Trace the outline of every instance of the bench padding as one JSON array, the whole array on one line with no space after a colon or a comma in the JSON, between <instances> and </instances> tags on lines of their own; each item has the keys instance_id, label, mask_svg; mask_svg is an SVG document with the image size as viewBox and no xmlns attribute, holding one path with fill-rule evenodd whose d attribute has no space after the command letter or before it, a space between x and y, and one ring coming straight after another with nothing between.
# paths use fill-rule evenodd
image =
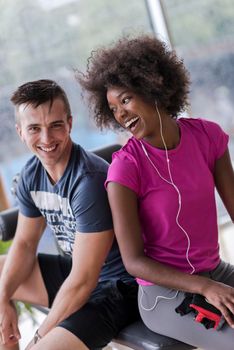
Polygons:
<instances>
[{"instance_id":1,"label":"bench padding","mask_svg":"<svg viewBox=\"0 0 234 350\"><path fill-rule=\"evenodd\" d=\"M183 343L174 339L155 333L151 331L144 325L142 321L138 321L124 328L113 341L113 342L121 344L137 350L155 350L159 349L168 350L186 350L195 349L194 347Z\"/></svg>"},{"instance_id":2,"label":"bench padding","mask_svg":"<svg viewBox=\"0 0 234 350\"><path fill-rule=\"evenodd\" d=\"M18 216L18 209L16 208L11 208L0 212L0 240L5 241L7 241L13 238L14 237L17 224Z\"/></svg>"}]
</instances>

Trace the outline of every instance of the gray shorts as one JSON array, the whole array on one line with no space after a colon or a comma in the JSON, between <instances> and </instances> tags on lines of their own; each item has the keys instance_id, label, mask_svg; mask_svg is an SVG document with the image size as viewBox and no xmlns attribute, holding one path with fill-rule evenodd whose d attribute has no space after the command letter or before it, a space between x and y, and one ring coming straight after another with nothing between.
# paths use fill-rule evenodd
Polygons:
<instances>
[{"instance_id":1,"label":"gray shorts","mask_svg":"<svg viewBox=\"0 0 234 350\"><path fill-rule=\"evenodd\" d=\"M183 292L154 285L152 286L140 286L138 296L138 303L141 316L144 322L148 328L157 333L168 336L199 348L209 350L234 350L234 329L225 324L221 330L217 331L213 329L207 329L201 324L194 321L194 317L191 313L181 317L174 309L181 304L185 296ZM224 262L221 262L215 270L201 274L213 279L234 287L234 266ZM157 300L157 304L156 301L157 296L161 296Z\"/></svg>"}]
</instances>

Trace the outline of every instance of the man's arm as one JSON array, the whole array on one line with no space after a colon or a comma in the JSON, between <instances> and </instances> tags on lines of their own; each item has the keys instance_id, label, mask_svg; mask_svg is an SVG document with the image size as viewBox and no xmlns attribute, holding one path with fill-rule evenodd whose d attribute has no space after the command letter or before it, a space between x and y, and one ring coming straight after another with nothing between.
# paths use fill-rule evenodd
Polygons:
<instances>
[{"instance_id":1,"label":"man's arm","mask_svg":"<svg viewBox=\"0 0 234 350\"><path fill-rule=\"evenodd\" d=\"M19 214L17 227L15 237L12 244L3 267L0 280L0 321L1 327L0 331L3 340L6 345L9 341L9 336L12 334L16 334L19 338L19 333L17 323L17 318L14 310L12 306L11 300L18 287L25 281L30 274L33 268L35 262L36 250L39 240L43 232L45 225L44 217L30 218L26 217L21 214Z\"/></svg>"},{"instance_id":2,"label":"man's arm","mask_svg":"<svg viewBox=\"0 0 234 350\"><path fill-rule=\"evenodd\" d=\"M82 307L86 302L97 283L101 269L112 244L114 235L113 230L108 230L106 231L91 233L76 233L76 236L74 245L72 269L69 275L61 287L55 299L51 309L48 315L42 324L39 329L39 333L42 337L60 322Z\"/></svg>"}]
</instances>

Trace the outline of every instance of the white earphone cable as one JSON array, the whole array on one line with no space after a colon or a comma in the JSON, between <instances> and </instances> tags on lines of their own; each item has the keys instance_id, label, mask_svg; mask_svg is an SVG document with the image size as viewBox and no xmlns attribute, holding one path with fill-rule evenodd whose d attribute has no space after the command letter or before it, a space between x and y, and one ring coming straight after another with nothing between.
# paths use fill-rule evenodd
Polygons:
<instances>
[{"instance_id":1,"label":"white earphone cable","mask_svg":"<svg viewBox=\"0 0 234 350\"><path fill-rule=\"evenodd\" d=\"M176 291L175 295L173 297L169 297L161 296L160 295L156 297L155 302L152 307L148 308L147 308L143 306L143 302L142 300L144 295L144 291L141 285L140 284L139 288L141 292L140 301L140 305L143 310L147 311L151 311L156 307L159 300L159 299L170 300L175 299L177 296L179 292L180 291Z\"/></svg>"},{"instance_id":2,"label":"white earphone cable","mask_svg":"<svg viewBox=\"0 0 234 350\"><path fill-rule=\"evenodd\" d=\"M178 209L175 220L177 225L181 230L184 234L186 236L188 245L187 244L186 255L186 259L192 270L189 274L193 274L195 272L195 268L191 262L189 258L189 253L191 244L189 236L185 229L183 228L179 222L179 218L181 210L182 205L182 201L181 194L178 188L175 184L172 177L170 165L170 161L166 144L163 134L163 130L161 116L157 106L157 102L155 100L155 107L159 118L160 128L160 134L165 150L167 166L169 176L169 180L168 180L163 176L161 174L152 160L151 160L147 151L141 140L139 140L139 141L144 152L144 153L152 166L154 168L161 179L170 185L174 188L178 195ZM158 296L156 297L154 305L150 308L145 308L142 303L142 299L144 294L144 292L141 286L140 287L141 292L140 303L141 307L146 311L151 311L155 308L157 304L159 299L163 299L170 300L176 298L178 291L176 291L176 294L172 297Z\"/></svg>"}]
</instances>

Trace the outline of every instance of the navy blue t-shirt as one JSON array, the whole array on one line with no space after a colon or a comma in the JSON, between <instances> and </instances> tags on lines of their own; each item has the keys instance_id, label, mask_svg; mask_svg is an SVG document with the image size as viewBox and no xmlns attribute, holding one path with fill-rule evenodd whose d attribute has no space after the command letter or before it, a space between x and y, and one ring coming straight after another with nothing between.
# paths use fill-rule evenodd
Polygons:
<instances>
[{"instance_id":1,"label":"navy blue t-shirt","mask_svg":"<svg viewBox=\"0 0 234 350\"><path fill-rule=\"evenodd\" d=\"M87 234L90 232L98 232L107 230L113 228L111 213L104 184L106 177L108 167L108 163L99 157L90 152L85 151L82 147L73 143L70 159L63 175L56 184L52 184L46 171L39 160L36 156L32 157L26 164L22 170L17 190L17 195L19 202L19 209L22 214L28 217L37 217L42 215L45 217L47 224L55 235L62 251L66 254L71 256L76 232ZM105 280L115 278L119 278L126 279L130 278L123 265L117 243L114 241L112 248L101 271L100 280Z\"/></svg>"}]
</instances>

